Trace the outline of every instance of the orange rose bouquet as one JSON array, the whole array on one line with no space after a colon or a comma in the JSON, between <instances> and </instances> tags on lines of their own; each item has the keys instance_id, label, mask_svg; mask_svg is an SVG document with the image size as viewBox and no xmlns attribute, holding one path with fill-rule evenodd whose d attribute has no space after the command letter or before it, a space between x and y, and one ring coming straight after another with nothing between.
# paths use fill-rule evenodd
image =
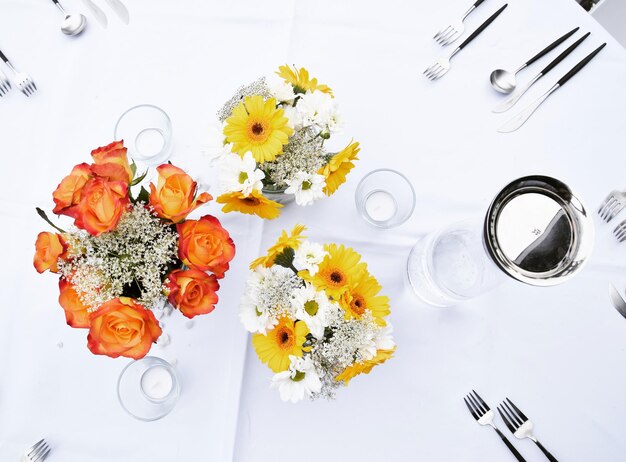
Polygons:
<instances>
[{"instance_id":1,"label":"orange rose bouquet","mask_svg":"<svg viewBox=\"0 0 626 462\"><path fill-rule=\"evenodd\" d=\"M166 301L188 318L210 313L218 301L219 279L223 278L235 253L235 244L217 218L207 214L198 220L186 219L191 212L213 198L206 192L198 193L197 184L187 173L171 164L157 166L158 178L156 184L149 183L149 190L139 185L147 175L136 176L136 165L129 162L122 140L92 151L93 164L77 164L53 192L54 214L71 217L74 226L66 231L52 223L43 210L37 208L38 214L59 232L39 232L35 246L34 266L39 273L47 271L59 274L59 302L71 327L88 329L88 347L92 353L115 358L121 356L137 359L144 357L163 332L153 311L164 308ZM133 187L141 188L133 195Z\"/></svg>"}]
</instances>

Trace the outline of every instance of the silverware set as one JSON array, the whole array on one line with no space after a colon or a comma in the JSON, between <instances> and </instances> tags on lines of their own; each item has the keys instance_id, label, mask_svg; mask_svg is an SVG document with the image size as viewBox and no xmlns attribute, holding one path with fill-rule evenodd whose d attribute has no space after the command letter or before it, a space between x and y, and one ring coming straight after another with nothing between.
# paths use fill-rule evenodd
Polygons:
<instances>
[{"instance_id":1,"label":"silverware set","mask_svg":"<svg viewBox=\"0 0 626 462\"><path fill-rule=\"evenodd\" d=\"M437 80L449 71L451 67L450 62L453 57L479 35L507 8L508 4L505 4L494 13L471 34L448 56L439 58L429 67L425 70L423 74L432 81ZM444 45L451 43L451 41L438 42ZM456 33L459 29L447 26ZM449 33L444 34L446 35L440 36L437 34L436 36L447 38ZM451 35L455 40L460 34ZM476 7L476 3L466 15ZM463 30L462 23L460 29ZM444 31L449 29L445 28Z\"/></svg>"},{"instance_id":2,"label":"silverware set","mask_svg":"<svg viewBox=\"0 0 626 462\"><path fill-rule=\"evenodd\" d=\"M0 57L2 60L10 70L13 76L13 83L22 93L28 97L32 96L37 90L35 83L29 75L18 71L1 50L0 51ZM11 83L5 74L0 71L0 97L6 95L11 88Z\"/></svg>"},{"instance_id":3,"label":"silverware set","mask_svg":"<svg viewBox=\"0 0 626 462\"><path fill-rule=\"evenodd\" d=\"M529 439L536 444L550 462L558 462L556 458L540 443L533 433L534 425L518 407L508 398L507 398L499 404L497 408L500 416L511 433L518 439ZM494 429L511 452L519 462L525 462L525 459L493 422L495 414L484 400L473 389L464 399L465 403L474 419L481 425L486 426L490 426Z\"/></svg>"},{"instance_id":4,"label":"silverware set","mask_svg":"<svg viewBox=\"0 0 626 462\"><path fill-rule=\"evenodd\" d=\"M608 223L620 213L626 206L626 191L613 190L606 198L599 208L598 213L603 220ZM626 241L626 218L614 228L613 233L618 241L619 243Z\"/></svg>"},{"instance_id":5,"label":"silverware set","mask_svg":"<svg viewBox=\"0 0 626 462\"><path fill-rule=\"evenodd\" d=\"M46 442L44 438L31 447L23 454L21 458L21 462L43 462L47 458L50 453L51 449L47 442Z\"/></svg>"}]
</instances>

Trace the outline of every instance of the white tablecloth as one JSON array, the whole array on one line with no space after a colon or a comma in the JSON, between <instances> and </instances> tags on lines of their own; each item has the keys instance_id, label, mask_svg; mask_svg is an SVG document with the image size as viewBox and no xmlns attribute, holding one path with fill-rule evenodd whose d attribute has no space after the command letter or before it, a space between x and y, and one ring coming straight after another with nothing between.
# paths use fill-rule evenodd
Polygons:
<instances>
[{"instance_id":1,"label":"white tablecloth","mask_svg":"<svg viewBox=\"0 0 626 462\"><path fill-rule=\"evenodd\" d=\"M493 405L508 395L536 422L537 434L561 461L622 461L626 452L626 323L608 303L606 282L626 283L626 248L613 241L610 227L597 221L596 252L579 277L559 287L540 289L511 282L462 307L442 310L421 306L404 285L405 261L411 246L420 235L455 220L482 215L492 196L508 181L527 174L550 174L570 184L592 211L611 188L624 187L626 133L626 51L572 0L514 0L493 25L455 58L450 73L434 84L419 76L441 50L430 38L437 28L468 6L465 1L429 2L244 1L228 2L144 0L128 1L132 24L126 28L111 14L107 31L92 21L84 35L72 40L58 31L61 18L51 2L36 0L0 0L0 48L35 78L41 91L29 100L15 91L0 101L0 150L4 163L0 175L0 211L5 264L0 267L0 461L16 460L23 449L45 435L55 447L49 461L140 462L147 461L386 460L455 461L514 460L494 432L475 424L460 398L473 387ZM35 235L47 226L34 214L34 206L51 207L51 191L74 164L87 160L91 148L111 141L115 118L131 105L147 102L162 106L172 117L175 135L175 163L210 178L201 156L207 128L220 104L239 86L285 63L303 65L334 89L346 119L345 140L353 137L362 143L361 161L334 198L304 209L291 206L274 223L232 214L222 218L237 242L237 257L222 285L218 310L188 326L180 316L165 320L173 342L151 353L175 361L184 386L180 403L170 416L152 424L130 419L116 403L115 382L126 361L92 356L86 349L85 332L67 327L57 303L56 278L36 273L31 264ZM332 402L284 404L269 386L270 371L258 361L236 316L247 263L294 223L308 224L311 239L351 244L361 252L391 298L398 350L395 359L354 381ZM538 49L575 26L593 35L506 115L489 113L500 98L488 85L488 73L496 67L515 68ZM376 231L359 220L352 201L357 182L368 170L381 167L400 169L411 179L417 194L417 208L409 223L390 231ZM502 136L494 130L556 81L569 68L604 40L609 44L593 62L556 94L516 133ZM469 28L475 27L502 3L489 0L467 19ZM513 441L529 462L545 460L533 443ZM552 54L519 77L525 80L551 60ZM66 0L68 9L82 9L79 0ZM215 203L203 210L220 215Z\"/></svg>"}]
</instances>

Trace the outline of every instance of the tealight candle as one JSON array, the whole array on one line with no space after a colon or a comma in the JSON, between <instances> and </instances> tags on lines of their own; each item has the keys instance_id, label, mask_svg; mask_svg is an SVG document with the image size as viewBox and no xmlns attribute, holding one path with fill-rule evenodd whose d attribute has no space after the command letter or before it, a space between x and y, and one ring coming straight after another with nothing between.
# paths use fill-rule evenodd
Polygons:
<instances>
[{"instance_id":1,"label":"tealight candle","mask_svg":"<svg viewBox=\"0 0 626 462\"><path fill-rule=\"evenodd\" d=\"M155 400L162 400L169 395L174 385L173 378L169 370L164 367L159 365L155 365L146 370L142 375L141 380L141 389L148 398Z\"/></svg>"},{"instance_id":2,"label":"tealight candle","mask_svg":"<svg viewBox=\"0 0 626 462\"><path fill-rule=\"evenodd\" d=\"M367 196L365 203L365 210L367 214L373 221L380 222L387 221L394 217L397 211L397 205L393 196L387 192L382 190L378 190L373 192Z\"/></svg>"}]
</instances>

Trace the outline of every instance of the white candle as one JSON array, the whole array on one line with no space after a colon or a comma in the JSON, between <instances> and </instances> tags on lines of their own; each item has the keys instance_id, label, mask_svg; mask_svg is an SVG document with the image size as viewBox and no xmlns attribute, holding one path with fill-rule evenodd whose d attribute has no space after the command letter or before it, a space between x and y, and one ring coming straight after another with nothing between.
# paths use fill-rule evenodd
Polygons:
<instances>
[{"instance_id":1,"label":"white candle","mask_svg":"<svg viewBox=\"0 0 626 462\"><path fill-rule=\"evenodd\" d=\"M367 196L365 206L366 213L373 221L382 222L390 220L396 214L397 210L396 202L392 195L387 192L382 190L378 190L371 193Z\"/></svg>"},{"instance_id":2,"label":"white candle","mask_svg":"<svg viewBox=\"0 0 626 462\"><path fill-rule=\"evenodd\" d=\"M155 365L146 370L141 377L141 388L146 395L148 397L155 400L161 400L169 395L173 387L173 379L171 373L165 368L159 365Z\"/></svg>"}]
</instances>

